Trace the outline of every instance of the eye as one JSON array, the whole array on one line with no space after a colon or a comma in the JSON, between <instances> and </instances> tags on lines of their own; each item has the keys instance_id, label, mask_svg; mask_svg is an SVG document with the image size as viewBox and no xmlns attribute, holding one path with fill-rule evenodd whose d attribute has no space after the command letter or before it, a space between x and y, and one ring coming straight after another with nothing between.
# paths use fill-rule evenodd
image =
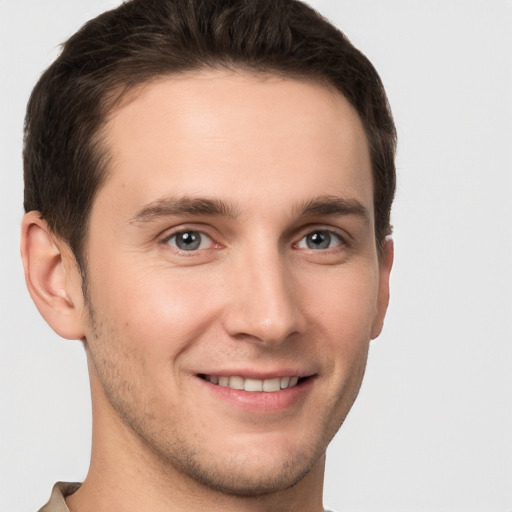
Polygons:
<instances>
[{"instance_id":1,"label":"eye","mask_svg":"<svg viewBox=\"0 0 512 512\"><path fill-rule=\"evenodd\" d=\"M331 231L324 230L320 230L309 233L300 240L297 244L297 248L305 249L320 250L324 250L334 248L344 243L340 236Z\"/></svg>"},{"instance_id":2,"label":"eye","mask_svg":"<svg viewBox=\"0 0 512 512\"><path fill-rule=\"evenodd\" d=\"M176 248L181 251L193 251L206 249L212 246L213 242L211 238L202 232L190 230L188 231L182 231L171 236L165 241L169 245Z\"/></svg>"}]
</instances>

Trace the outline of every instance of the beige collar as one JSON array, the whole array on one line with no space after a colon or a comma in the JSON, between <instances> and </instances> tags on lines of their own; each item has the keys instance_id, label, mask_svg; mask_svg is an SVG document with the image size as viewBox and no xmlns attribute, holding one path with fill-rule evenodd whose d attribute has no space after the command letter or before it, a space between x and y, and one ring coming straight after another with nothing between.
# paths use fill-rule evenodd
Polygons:
<instances>
[{"instance_id":1,"label":"beige collar","mask_svg":"<svg viewBox=\"0 0 512 512\"><path fill-rule=\"evenodd\" d=\"M65 497L72 494L80 487L80 483L57 482L54 486L52 490L51 496L47 504L42 507L38 512L70 512L65 501Z\"/></svg>"}]
</instances>

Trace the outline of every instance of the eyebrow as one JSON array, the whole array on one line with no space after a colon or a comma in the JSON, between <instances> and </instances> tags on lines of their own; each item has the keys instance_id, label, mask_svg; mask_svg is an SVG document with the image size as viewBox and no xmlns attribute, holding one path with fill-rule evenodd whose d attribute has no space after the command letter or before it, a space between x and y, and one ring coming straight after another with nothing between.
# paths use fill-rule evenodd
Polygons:
<instances>
[{"instance_id":1,"label":"eyebrow","mask_svg":"<svg viewBox=\"0 0 512 512\"><path fill-rule=\"evenodd\" d=\"M146 205L137 212L128 222L133 224L150 222L165 217L183 215L198 216L202 215L211 216L220 216L232 218L238 216L238 210L236 207L218 199L185 197L179 198L166 197L157 200Z\"/></svg>"},{"instance_id":2,"label":"eyebrow","mask_svg":"<svg viewBox=\"0 0 512 512\"><path fill-rule=\"evenodd\" d=\"M180 198L164 197L148 204L143 207L128 221L132 224L147 223L166 217L183 215L190 216L214 216L236 218L239 214L239 208L222 200L213 198L198 198L184 197ZM305 217L347 215L353 215L362 218L366 223L370 223L370 215L368 209L356 199L347 199L336 196L320 196L297 204L294 210L300 216Z\"/></svg>"},{"instance_id":3,"label":"eyebrow","mask_svg":"<svg viewBox=\"0 0 512 512\"><path fill-rule=\"evenodd\" d=\"M322 196L299 204L297 208L301 215L307 217L319 216L340 215L344 216L349 215L357 216L364 220L366 224L370 223L370 214L368 209L359 201L355 199L348 199L335 196Z\"/></svg>"}]
</instances>

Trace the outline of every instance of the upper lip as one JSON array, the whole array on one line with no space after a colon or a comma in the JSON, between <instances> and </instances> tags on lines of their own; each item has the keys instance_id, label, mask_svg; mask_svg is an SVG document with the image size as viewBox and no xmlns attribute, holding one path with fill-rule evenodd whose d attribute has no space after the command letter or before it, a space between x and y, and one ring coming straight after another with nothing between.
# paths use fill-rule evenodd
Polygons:
<instances>
[{"instance_id":1,"label":"upper lip","mask_svg":"<svg viewBox=\"0 0 512 512\"><path fill-rule=\"evenodd\" d=\"M316 372L308 370L301 370L289 368L284 368L277 370L265 370L243 369L237 368L239 369L234 369L210 370L198 372L197 375L219 376L217 377L225 376L227 377L236 376L253 379L264 380L282 377L296 377L303 378L312 376L316 374Z\"/></svg>"}]
</instances>

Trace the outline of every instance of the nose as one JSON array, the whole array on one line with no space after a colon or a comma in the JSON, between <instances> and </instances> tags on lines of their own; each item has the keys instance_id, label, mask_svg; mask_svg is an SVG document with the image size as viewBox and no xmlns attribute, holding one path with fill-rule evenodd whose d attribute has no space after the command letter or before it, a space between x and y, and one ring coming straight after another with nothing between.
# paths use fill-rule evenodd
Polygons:
<instances>
[{"instance_id":1,"label":"nose","mask_svg":"<svg viewBox=\"0 0 512 512\"><path fill-rule=\"evenodd\" d=\"M293 271L277 250L264 253L263 251L244 257L233 263L228 276L227 290L229 303L224 312L224 328L233 338L254 340L270 346L277 346L295 334L303 332L305 327L305 320L301 311L299 299L299 291L293 275Z\"/></svg>"}]
</instances>

